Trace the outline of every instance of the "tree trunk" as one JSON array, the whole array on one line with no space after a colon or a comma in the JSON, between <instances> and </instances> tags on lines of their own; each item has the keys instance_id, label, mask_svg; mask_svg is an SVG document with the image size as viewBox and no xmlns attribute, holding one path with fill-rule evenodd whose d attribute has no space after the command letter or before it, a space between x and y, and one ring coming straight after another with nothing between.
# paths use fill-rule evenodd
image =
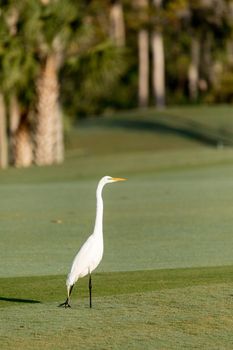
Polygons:
<instances>
[{"instance_id":1,"label":"tree trunk","mask_svg":"<svg viewBox=\"0 0 233 350\"><path fill-rule=\"evenodd\" d=\"M148 24L149 19L148 12L148 8L149 4L148 0L135 0L134 5L138 13L138 18L141 23L140 28L138 34L138 88L138 99L139 107L148 107L149 99L149 33L147 28L145 28L145 24Z\"/></svg>"},{"instance_id":2,"label":"tree trunk","mask_svg":"<svg viewBox=\"0 0 233 350\"><path fill-rule=\"evenodd\" d=\"M18 100L15 94L10 97L9 110L9 115L10 147L10 163L17 167L27 167L31 165L33 161L33 147L31 127L29 121L29 113L21 114L20 108Z\"/></svg>"},{"instance_id":3,"label":"tree trunk","mask_svg":"<svg viewBox=\"0 0 233 350\"><path fill-rule=\"evenodd\" d=\"M189 87L189 92L190 98L192 101L196 101L198 97L198 91L199 73L200 53L200 42L198 38L193 36L192 35L191 44L191 61L189 67L188 73Z\"/></svg>"},{"instance_id":4,"label":"tree trunk","mask_svg":"<svg viewBox=\"0 0 233 350\"><path fill-rule=\"evenodd\" d=\"M151 44L152 48L153 71L152 78L153 93L155 101L156 106L159 108L163 108L165 105L165 67L164 48L163 37L161 29L155 28L152 34ZM162 0L153 0L154 6L159 10L162 5Z\"/></svg>"},{"instance_id":5,"label":"tree trunk","mask_svg":"<svg viewBox=\"0 0 233 350\"><path fill-rule=\"evenodd\" d=\"M139 87L138 93L139 103L139 107L148 107L149 97L149 35L148 30L144 29L141 29L138 34L138 38L139 70Z\"/></svg>"},{"instance_id":6,"label":"tree trunk","mask_svg":"<svg viewBox=\"0 0 233 350\"><path fill-rule=\"evenodd\" d=\"M156 106L160 108L164 107L165 105L165 70L164 53L164 49L163 38L162 33L158 31L154 31L152 34L152 44L153 66L153 73L152 77L153 93L155 101Z\"/></svg>"},{"instance_id":7,"label":"tree trunk","mask_svg":"<svg viewBox=\"0 0 233 350\"><path fill-rule=\"evenodd\" d=\"M62 112L61 107L59 103L57 103L56 121L55 128L55 139L54 158L54 162L57 163L62 163L64 159L64 146L63 127L63 123Z\"/></svg>"},{"instance_id":8,"label":"tree trunk","mask_svg":"<svg viewBox=\"0 0 233 350\"><path fill-rule=\"evenodd\" d=\"M8 165L8 147L6 125L6 111L4 97L0 92L0 168L6 168Z\"/></svg>"},{"instance_id":9,"label":"tree trunk","mask_svg":"<svg viewBox=\"0 0 233 350\"><path fill-rule=\"evenodd\" d=\"M56 143L58 139L61 143L63 139L60 135L59 139L57 135L58 132L62 134L62 127L56 127L59 125L58 118L60 121L60 116L58 116L58 107L59 86L57 72L57 61L56 54L54 53L47 56L44 66L42 68L39 80L37 86L38 101L37 110L37 120L35 140L36 144L35 155L35 163L38 165L48 165L52 164L56 161L55 158Z\"/></svg>"},{"instance_id":10,"label":"tree trunk","mask_svg":"<svg viewBox=\"0 0 233 350\"><path fill-rule=\"evenodd\" d=\"M115 43L118 47L123 47L125 44L125 27L123 9L122 5L120 1L116 0L117 1L113 1L113 2L110 9L110 36Z\"/></svg>"},{"instance_id":11,"label":"tree trunk","mask_svg":"<svg viewBox=\"0 0 233 350\"><path fill-rule=\"evenodd\" d=\"M9 163L13 165L15 164L15 135L20 123L20 110L18 102L18 100L15 94L14 94L10 96L9 105Z\"/></svg>"},{"instance_id":12,"label":"tree trunk","mask_svg":"<svg viewBox=\"0 0 233 350\"><path fill-rule=\"evenodd\" d=\"M31 165L33 160L33 145L31 135L31 129L27 119L27 116L23 116L21 119L20 124L17 130L14 135L14 144L13 142L14 150L14 165L17 167L27 167Z\"/></svg>"}]
</instances>

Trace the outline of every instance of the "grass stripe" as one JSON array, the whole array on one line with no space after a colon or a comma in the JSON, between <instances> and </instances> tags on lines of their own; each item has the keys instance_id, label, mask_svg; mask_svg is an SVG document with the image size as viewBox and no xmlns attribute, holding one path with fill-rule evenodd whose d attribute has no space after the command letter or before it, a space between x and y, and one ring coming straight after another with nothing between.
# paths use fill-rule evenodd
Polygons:
<instances>
[{"instance_id":1,"label":"grass stripe","mask_svg":"<svg viewBox=\"0 0 233 350\"><path fill-rule=\"evenodd\" d=\"M132 271L128 272L97 273L93 275L93 292L95 296L108 296L122 294L139 293L185 287L199 285L203 285L232 282L233 270L233 266L223 266L219 267L209 267L195 268L177 269L155 270ZM58 275L56 276L39 276L27 277L5 278L0 278L0 307L5 306L10 303L30 303L58 301L62 301L66 295L65 284L65 275ZM73 298L83 298L88 296L88 279L84 278L77 282Z\"/></svg>"}]
</instances>

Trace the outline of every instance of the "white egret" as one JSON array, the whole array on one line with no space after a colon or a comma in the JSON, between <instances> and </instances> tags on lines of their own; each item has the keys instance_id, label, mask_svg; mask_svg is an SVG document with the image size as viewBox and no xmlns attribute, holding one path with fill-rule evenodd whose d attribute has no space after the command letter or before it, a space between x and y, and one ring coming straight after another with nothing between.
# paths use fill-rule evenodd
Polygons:
<instances>
[{"instance_id":1,"label":"white egret","mask_svg":"<svg viewBox=\"0 0 233 350\"><path fill-rule=\"evenodd\" d=\"M102 191L104 186L109 183L127 180L123 178L116 178L108 176L104 176L99 182L97 187L96 194L96 216L94 228L93 232L82 246L76 255L73 261L70 272L67 277L66 283L67 289L67 298L65 302L58 306L70 307L69 300L70 302L70 296L73 288L78 279L83 277L89 274L89 301L90 309L92 306L92 286L91 275L92 271L96 269L102 259L103 253L103 206Z\"/></svg>"}]
</instances>

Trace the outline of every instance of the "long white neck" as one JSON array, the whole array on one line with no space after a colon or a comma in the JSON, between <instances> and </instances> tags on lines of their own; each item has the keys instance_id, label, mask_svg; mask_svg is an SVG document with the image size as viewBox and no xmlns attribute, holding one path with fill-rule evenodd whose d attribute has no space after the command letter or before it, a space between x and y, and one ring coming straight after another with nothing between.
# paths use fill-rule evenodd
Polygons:
<instances>
[{"instance_id":1,"label":"long white neck","mask_svg":"<svg viewBox=\"0 0 233 350\"><path fill-rule=\"evenodd\" d=\"M94 230L93 234L102 236L103 234L103 206L102 191L104 186L105 185L100 182L97 188L96 193L96 216Z\"/></svg>"}]
</instances>

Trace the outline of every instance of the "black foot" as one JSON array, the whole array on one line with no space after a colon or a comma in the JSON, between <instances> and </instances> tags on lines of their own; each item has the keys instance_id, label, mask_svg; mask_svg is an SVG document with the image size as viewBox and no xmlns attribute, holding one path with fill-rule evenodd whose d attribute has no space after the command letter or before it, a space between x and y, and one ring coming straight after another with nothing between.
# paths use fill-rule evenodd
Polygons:
<instances>
[{"instance_id":1,"label":"black foot","mask_svg":"<svg viewBox=\"0 0 233 350\"><path fill-rule=\"evenodd\" d=\"M71 305L69 304L68 297L65 302L59 305L59 307L70 308L71 308Z\"/></svg>"}]
</instances>

